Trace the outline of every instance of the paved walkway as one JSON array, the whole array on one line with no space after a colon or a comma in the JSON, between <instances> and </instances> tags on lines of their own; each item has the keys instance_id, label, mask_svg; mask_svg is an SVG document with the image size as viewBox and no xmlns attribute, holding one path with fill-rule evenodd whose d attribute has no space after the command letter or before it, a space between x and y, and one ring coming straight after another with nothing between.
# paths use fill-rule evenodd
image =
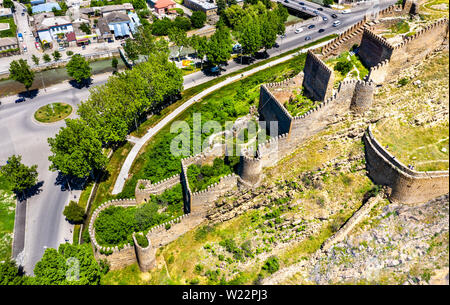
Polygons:
<instances>
[{"instance_id":1,"label":"paved walkway","mask_svg":"<svg viewBox=\"0 0 450 305\"><path fill-rule=\"evenodd\" d=\"M112 194L119 194L123 189L126 179L128 178L130 169L136 157L143 146L148 141L164 127L190 106L212 92L235 81L240 79L288 60L292 59L293 57L312 49L322 46L330 41L326 41L311 47L302 50L296 53L291 54L270 62L261 66L255 68L232 77L228 77L223 81L206 89L200 93L191 98L168 115L153 127L149 129L145 135L137 140L128 155L123 165L115 183ZM185 89L194 85L191 83L190 85L186 85Z\"/></svg>"}]
</instances>

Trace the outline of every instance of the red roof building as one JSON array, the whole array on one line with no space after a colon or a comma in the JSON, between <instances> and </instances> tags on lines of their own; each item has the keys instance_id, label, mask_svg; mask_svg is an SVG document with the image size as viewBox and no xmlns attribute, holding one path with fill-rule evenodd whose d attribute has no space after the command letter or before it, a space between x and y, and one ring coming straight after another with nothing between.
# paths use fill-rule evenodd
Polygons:
<instances>
[{"instance_id":1,"label":"red roof building","mask_svg":"<svg viewBox=\"0 0 450 305\"><path fill-rule=\"evenodd\" d=\"M160 15L165 14L167 14L174 9L176 4L174 1L170 0L157 0L154 6L156 13Z\"/></svg>"}]
</instances>

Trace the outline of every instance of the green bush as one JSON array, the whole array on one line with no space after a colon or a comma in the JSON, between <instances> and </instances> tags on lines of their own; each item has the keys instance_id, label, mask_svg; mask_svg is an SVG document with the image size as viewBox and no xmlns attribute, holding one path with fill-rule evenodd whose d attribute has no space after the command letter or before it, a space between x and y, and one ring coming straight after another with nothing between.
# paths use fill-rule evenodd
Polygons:
<instances>
[{"instance_id":1,"label":"green bush","mask_svg":"<svg viewBox=\"0 0 450 305\"><path fill-rule=\"evenodd\" d=\"M228 157L224 160L220 158L214 159L212 166L208 165L198 166L200 165L193 164L188 167L187 175L190 187L193 192L197 192L205 189L209 186L217 182L219 182L221 177L228 175L236 171L239 161L239 156L232 157Z\"/></svg>"},{"instance_id":2,"label":"green bush","mask_svg":"<svg viewBox=\"0 0 450 305\"><path fill-rule=\"evenodd\" d=\"M149 245L149 241L148 241L147 237L141 234L135 234L135 237L137 242L140 247L145 248Z\"/></svg>"},{"instance_id":3,"label":"green bush","mask_svg":"<svg viewBox=\"0 0 450 305\"><path fill-rule=\"evenodd\" d=\"M334 68L334 70L338 71L343 75L347 75L348 73L353 67L352 63L348 61L340 60L342 61L337 62Z\"/></svg>"},{"instance_id":4,"label":"green bush","mask_svg":"<svg viewBox=\"0 0 450 305\"><path fill-rule=\"evenodd\" d=\"M405 77L403 78L402 78L398 81L398 85L401 86L401 87L406 85L407 83L408 85L409 79Z\"/></svg>"},{"instance_id":5,"label":"green bush","mask_svg":"<svg viewBox=\"0 0 450 305\"><path fill-rule=\"evenodd\" d=\"M78 206L77 202L73 201L70 201L68 205L64 208L63 214L67 219L70 223L77 224L79 224L83 222L85 216L85 212L83 207Z\"/></svg>"},{"instance_id":6,"label":"green bush","mask_svg":"<svg viewBox=\"0 0 450 305\"><path fill-rule=\"evenodd\" d=\"M272 274L279 270L280 265L279 262L278 258L276 256L272 256L268 258L262 267L262 270L264 270L271 274Z\"/></svg>"}]
</instances>

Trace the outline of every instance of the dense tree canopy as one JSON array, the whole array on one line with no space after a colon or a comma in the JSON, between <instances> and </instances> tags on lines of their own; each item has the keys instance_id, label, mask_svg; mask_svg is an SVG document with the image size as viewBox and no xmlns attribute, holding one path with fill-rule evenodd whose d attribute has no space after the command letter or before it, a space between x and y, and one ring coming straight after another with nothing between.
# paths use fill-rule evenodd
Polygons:
<instances>
[{"instance_id":1,"label":"dense tree canopy","mask_svg":"<svg viewBox=\"0 0 450 305\"><path fill-rule=\"evenodd\" d=\"M195 28L202 28L204 25L206 21L206 14L202 11L195 11L192 13L191 20L192 26Z\"/></svg>"},{"instance_id":2,"label":"dense tree canopy","mask_svg":"<svg viewBox=\"0 0 450 305\"><path fill-rule=\"evenodd\" d=\"M21 192L33 186L37 183L37 179L38 175L37 170L37 164L29 167L21 163L21 156L12 155L12 156L8 158L6 165L2 166L0 169L0 171L12 185L12 190L16 192Z\"/></svg>"},{"instance_id":3,"label":"dense tree canopy","mask_svg":"<svg viewBox=\"0 0 450 305\"><path fill-rule=\"evenodd\" d=\"M206 53L208 60L212 65L216 65L220 64L229 60L231 56L233 41L232 42L230 31L225 27L223 26L218 28L214 34L211 37L208 43L207 53Z\"/></svg>"},{"instance_id":4,"label":"dense tree canopy","mask_svg":"<svg viewBox=\"0 0 450 305\"><path fill-rule=\"evenodd\" d=\"M65 175L69 175L81 178L88 176L94 169L102 169L105 167L107 160L106 156L102 153L102 144L98 137L97 132L91 128L82 120L66 119L66 127L61 128L58 134L53 138L48 139L52 155L48 157L52 163L49 170L56 170Z\"/></svg>"},{"instance_id":5,"label":"dense tree canopy","mask_svg":"<svg viewBox=\"0 0 450 305\"><path fill-rule=\"evenodd\" d=\"M10 76L12 79L21 83L25 86L27 92L32 85L34 78L35 74L34 71L32 71L27 63L27 61L23 59L18 59L20 60L13 60L10 64L9 73L10 71Z\"/></svg>"},{"instance_id":6,"label":"dense tree canopy","mask_svg":"<svg viewBox=\"0 0 450 305\"><path fill-rule=\"evenodd\" d=\"M102 270L96 261L93 255L89 245L74 245L66 243L60 245L58 249L47 248L43 256L40 261L36 263L34 270L35 277L33 278L34 284L41 285L98 285L102 274Z\"/></svg>"},{"instance_id":7,"label":"dense tree canopy","mask_svg":"<svg viewBox=\"0 0 450 305\"><path fill-rule=\"evenodd\" d=\"M67 72L70 76L74 78L77 83L81 83L86 80L90 78L92 75L92 69L89 64L83 56L79 54L74 54L66 66Z\"/></svg>"}]
</instances>

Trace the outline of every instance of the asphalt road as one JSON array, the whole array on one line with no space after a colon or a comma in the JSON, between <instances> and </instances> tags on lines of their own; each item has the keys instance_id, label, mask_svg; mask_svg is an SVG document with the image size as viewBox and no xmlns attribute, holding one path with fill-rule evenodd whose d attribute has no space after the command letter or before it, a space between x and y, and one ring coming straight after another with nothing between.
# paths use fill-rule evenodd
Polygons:
<instances>
[{"instance_id":1,"label":"asphalt road","mask_svg":"<svg viewBox=\"0 0 450 305\"><path fill-rule=\"evenodd\" d=\"M75 107L80 101L86 99L90 92L86 89L76 89L64 83L53 86L45 91L40 90L36 97L23 103L13 103L17 96L2 98L0 109L0 164L4 164L8 157L14 154L22 155L24 164L38 164L39 180L43 183L39 193L29 198L26 211L27 215L25 241L23 260L24 270L31 275L35 264L41 257L46 247L56 248L67 238L71 240L71 231L72 227L64 218L62 214L65 205L77 192L69 192L56 183L57 174L48 170L50 164L48 157L50 153L47 138L55 135L64 122L60 122L48 125L40 124L33 120L33 114L40 107L51 102L65 102ZM301 34L295 34L295 27L288 28L284 39L278 39L279 47L268 51L269 55L277 55L333 33L341 32L349 26L362 19L365 13L364 9L344 15L340 14L338 19L342 22L339 27L332 27L332 21L331 16L327 23L318 20L314 29L305 29ZM206 76L201 72L196 72L185 77L185 89L194 86L214 78L213 76ZM221 74L225 74L238 70L244 66L232 60ZM93 85L103 84L106 80L105 76L94 77ZM303 1L311 9L317 9L317 5ZM389 1L380 6L384 8L396 1ZM324 33L318 33L319 28L325 28ZM310 36L312 40L306 41L305 36ZM330 13L324 10L324 14Z\"/></svg>"}]
</instances>

